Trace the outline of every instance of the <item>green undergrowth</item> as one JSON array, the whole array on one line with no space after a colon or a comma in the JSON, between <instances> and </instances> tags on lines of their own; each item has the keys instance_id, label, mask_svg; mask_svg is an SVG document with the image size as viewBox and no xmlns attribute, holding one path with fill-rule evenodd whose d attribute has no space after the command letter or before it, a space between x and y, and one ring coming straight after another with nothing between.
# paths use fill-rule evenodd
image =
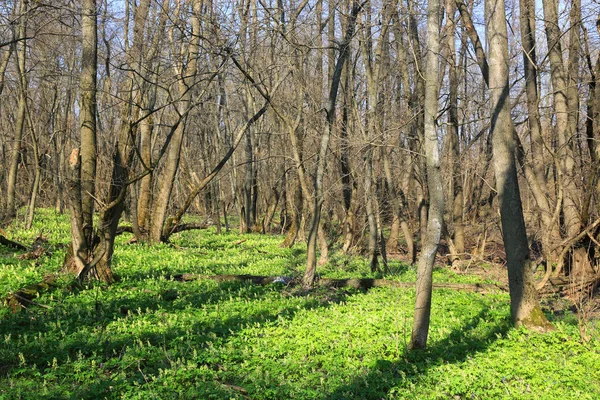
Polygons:
<instances>
[{"instance_id":1,"label":"green undergrowth","mask_svg":"<svg viewBox=\"0 0 600 400\"><path fill-rule=\"evenodd\" d=\"M279 284L256 286L248 283L201 280L183 283L168 278L177 273L220 274L292 275L301 273L305 259L304 245L282 250L280 236L226 234L218 235L211 229L174 235L174 246L127 245L128 234L118 238L113 266L119 280L111 285L67 286L43 295L35 301L47 307L33 307L16 314L0 309L0 399L36 398L47 399L237 399L489 399L493 398L530 399L600 398L600 345L596 323L591 342L581 342L576 317L569 313L549 314L557 330L544 334L510 328L508 294L501 293L484 295L448 290L435 290L428 350L408 352L407 347L412 323L414 290L382 288L367 291L318 289L308 293ZM45 209L38 212L36 229L25 231L17 224L8 231L10 238L30 245L41 229L50 241L51 253L34 262L15 258L20 252L0 247L0 297L59 269L68 239L68 219ZM365 259L332 253L330 264L320 267L319 273L328 277L381 277L406 281L415 280L414 267L392 262L387 274L370 274ZM456 274L440 266L434 273L437 282L482 282L481 278Z\"/></svg>"}]
</instances>

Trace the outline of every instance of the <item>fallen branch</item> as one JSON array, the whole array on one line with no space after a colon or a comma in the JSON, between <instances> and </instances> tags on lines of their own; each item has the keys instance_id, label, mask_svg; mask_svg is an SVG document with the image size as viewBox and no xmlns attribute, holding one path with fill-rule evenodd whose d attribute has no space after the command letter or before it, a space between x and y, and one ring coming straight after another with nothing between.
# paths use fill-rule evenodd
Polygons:
<instances>
[{"instance_id":1,"label":"fallen branch","mask_svg":"<svg viewBox=\"0 0 600 400\"><path fill-rule=\"evenodd\" d=\"M191 223L179 224L175 226L175 227L171 229L170 233L173 234L185 231L194 230L198 230L205 229L215 224L212 220L208 220L200 223Z\"/></svg>"},{"instance_id":2,"label":"fallen branch","mask_svg":"<svg viewBox=\"0 0 600 400\"><path fill-rule=\"evenodd\" d=\"M320 286L333 287L350 287L364 289L369 289L375 287L415 288L416 283L412 282L404 282L382 279L356 278L348 279L338 279L322 278L316 283ZM448 289L457 290L480 293L485 293L503 291L508 291L507 288L499 284L482 284L476 283L472 284L456 283L433 283L433 289Z\"/></svg>"},{"instance_id":3,"label":"fallen branch","mask_svg":"<svg viewBox=\"0 0 600 400\"><path fill-rule=\"evenodd\" d=\"M178 233L184 231L205 229L215 224L212 220L208 220L200 223L186 223L177 225L170 230L171 234ZM134 233L133 227L128 225L118 226L116 233L117 236L126 233Z\"/></svg>"},{"instance_id":4,"label":"fallen branch","mask_svg":"<svg viewBox=\"0 0 600 400\"><path fill-rule=\"evenodd\" d=\"M247 281L259 285L265 285L278 282L288 283L292 281L292 277L270 276L240 275L206 275L185 273L172 276L172 279L177 281L184 282L199 280L214 280L219 282L242 281Z\"/></svg>"},{"instance_id":5,"label":"fallen branch","mask_svg":"<svg viewBox=\"0 0 600 400\"><path fill-rule=\"evenodd\" d=\"M371 288L378 287L415 288L415 282L404 282L382 279L360 278L341 279L321 278L315 282L315 285L325 287L336 288L349 287L367 290ZM292 277L280 276L233 275L212 275L190 274L186 273L173 276L172 279L183 282L205 279L214 280L220 282L242 281L251 282L254 284L263 285L280 282L287 284L294 284L295 282ZM433 283L433 289L447 289L458 290L481 293L485 293L503 291L508 291L505 286L498 284L487 284L439 283Z\"/></svg>"},{"instance_id":6,"label":"fallen branch","mask_svg":"<svg viewBox=\"0 0 600 400\"><path fill-rule=\"evenodd\" d=\"M591 231L597 228L600 224L600 217L591 224L586 228L578 234L574 236L563 241L560 245L556 246L553 250L563 247L563 248L558 258L558 263L552 275L555 278L559 276L564 266L564 261L567 254L576 243L584 237L588 235ZM539 286L543 286L540 282ZM544 284L547 282L543 282Z\"/></svg>"},{"instance_id":7,"label":"fallen branch","mask_svg":"<svg viewBox=\"0 0 600 400\"><path fill-rule=\"evenodd\" d=\"M7 305L13 312L17 312L25 308L30 305L34 305L47 308L48 307L37 303L32 300L40 295L53 289L57 286L58 275L54 274L55 275L47 275L42 281L25 287L15 292L9 293L6 297L2 299L1 303Z\"/></svg>"},{"instance_id":8,"label":"fallen branch","mask_svg":"<svg viewBox=\"0 0 600 400\"><path fill-rule=\"evenodd\" d=\"M0 244L1 244L8 247L14 248L18 250L27 251L28 249L27 247L17 242L8 239L2 235L0 235Z\"/></svg>"},{"instance_id":9,"label":"fallen branch","mask_svg":"<svg viewBox=\"0 0 600 400\"><path fill-rule=\"evenodd\" d=\"M131 226L119 226L116 231L115 235L118 236L124 233L134 233L133 231L133 227Z\"/></svg>"},{"instance_id":10,"label":"fallen branch","mask_svg":"<svg viewBox=\"0 0 600 400\"><path fill-rule=\"evenodd\" d=\"M573 279L569 279L553 278L548 281L548 284L538 293L545 295L559 293L563 295L573 294L575 292L593 292L598 285L600 285L600 274L599 274L579 280L577 278Z\"/></svg>"},{"instance_id":11,"label":"fallen branch","mask_svg":"<svg viewBox=\"0 0 600 400\"><path fill-rule=\"evenodd\" d=\"M12 294L21 304L25 303L37 306L42 308L49 309L50 307L46 305L38 303L26 298L19 295L19 294L14 293Z\"/></svg>"}]
</instances>

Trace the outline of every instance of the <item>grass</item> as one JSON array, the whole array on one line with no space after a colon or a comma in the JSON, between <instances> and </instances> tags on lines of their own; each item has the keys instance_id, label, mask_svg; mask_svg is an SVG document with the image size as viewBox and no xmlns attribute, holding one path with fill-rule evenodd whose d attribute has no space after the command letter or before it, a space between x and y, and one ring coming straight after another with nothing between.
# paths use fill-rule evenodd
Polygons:
<instances>
[{"instance_id":1,"label":"grass","mask_svg":"<svg viewBox=\"0 0 600 400\"><path fill-rule=\"evenodd\" d=\"M557 329L544 335L510 327L508 294L477 294L446 290L435 291L428 350L408 352L406 346L410 336L414 290L382 288L368 291L320 289L310 293L297 292L281 285L256 286L246 283L205 280L180 283L166 278L175 273L287 275L301 272L305 259L304 246L280 249L281 236L222 234L207 230L181 233L172 239L178 247L165 246L127 245L128 235L118 238L113 268L121 280L110 286L95 284L67 291L67 285L36 300L50 308L30 308L16 315L0 308L0 399L88 399L230 399L438 399L529 399L600 398L600 346L597 323L591 342L580 341L576 315L568 312L550 316ZM59 269L68 239L68 220L47 210L39 210L36 229L25 231L17 223L9 231L10 238L29 244L43 228L54 252L37 261L16 260L14 251L0 247L0 297ZM373 277L364 259L333 254L330 263L319 270L324 277ZM455 274L444 268L435 268L434 279L439 282L480 282L482 278ZM416 279L414 268L395 262L388 278L407 281Z\"/></svg>"}]
</instances>

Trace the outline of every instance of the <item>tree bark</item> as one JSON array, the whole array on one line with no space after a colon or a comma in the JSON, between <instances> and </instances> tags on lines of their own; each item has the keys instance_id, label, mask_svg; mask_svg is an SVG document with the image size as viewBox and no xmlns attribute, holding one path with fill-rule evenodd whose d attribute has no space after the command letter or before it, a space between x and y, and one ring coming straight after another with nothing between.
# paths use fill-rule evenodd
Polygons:
<instances>
[{"instance_id":1,"label":"tree bark","mask_svg":"<svg viewBox=\"0 0 600 400\"><path fill-rule=\"evenodd\" d=\"M19 12L20 18L18 36L20 40L16 45L17 47L16 54L17 58L16 60L19 77L19 98L14 137L11 152L11 156L8 174L7 186L6 209L6 219L10 220L16 216L16 195L18 166L23 144L22 140L26 122L27 91L26 66L27 43L26 38L26 28L27 20L28 0L21 0Z\"/></svg>"},{"instance_id":2,"label":"tree bark","mask_svg":"<svg viewBox=\"0 0 600 400\"><path fill-rule=\"evenodd\" d=\"M93 230L93 220L86 222L87 212L84 206L87 202L94 202L95 193L85 190L86 183L85 174L89 174L89 161L87 167L84 162L85 158L95 160L98 150L96 142L96 99L97 87L96 83L97 63L97 10L95 0L85 0L82 9L82 42L83 50L82 54L81 103L82 108L81 117L81 157L77 148L73 151L69 160L72 176L70 188L70 194L72 250L65 259L63 270L73 272L81 280L94 279L109 283L114 280L111 265L118 225L123 209L129 183L129 167L133 154L133 121L137 118L137 112L132 112L130 106L137 98L132 76L129 77L129 86L127 92L129 100L122 109L121 121L112 159L112 171L107 200L100 209L97 229ZM138 62L143 46L143 35L148 13L149 0L145 0L140 3L135 12L134 41L133 47L127 49L134 71L139 68Z\"/></svg>"},{"instance_id":3,"label":"tree bark","mask_svg":"<svg viewBox=\"0 0 600 400\"><path fill-rule=\"evenodd\" d=\"M436 123L436 116L438 112L438 100L439 90L438 85L440 42L440 19L441 5L439 0L429 0L427 12L428 12L427 25L428 39L425 78L424 127L424 142L427 171L427 183L430 201L426 239L423 245L417 271L416 294L414 318L409 349L426 348L430 320L432 289L432 272L442 232L444 208L444 197Z\"/></svg>"},{"instance_id":4,"label":"tree bark","mask_svg":"<svg viewBox=\"0 0 600 400\"><path fill-rule=\"evenodd\" d=\"M352 10L349 16L348 25L343 41L340 46L340 53L335 66L328 98L328 103L325 110L327 119L326 124L325 131L321 138L319 150L316 160L317 164L314 183L314 203L312 220L308 238L307 249L307 264L303 280L304 287L311 287L314 281L316 270L317 235L319 227L321 224L321 210L324 199L323 181L328 147L335 120L335 110L342 69L349 55L350 50L349 45L354 33L356 21L358 14L362 8L358 1L354 1Z\"/></svg>"},{"instance_id":5,"label":"tree bark","mask_svg":"<svg viewBox=\"0 0 600 400\"><path fill-rule=\"evenodd\" d=\"M187 122L187 116L193 105L191 101L191 88L196 77L198 58L200 48L202 4L202 0L193 0L192 5L192 12L190 20L192 29L190 42L185 52L189 58L185 66L174 67L176 75L180 78L179 89L180 100L177 106L180 118L171 138L166 156L165 165L159 180L158 192L154 200L149 233L150 242L159 243L164 239L163 232L167 211L180 161L182 144ZM174 46L175 42L170 44Z\"/></svg>"},{"instance_id":6,"label":"tree bark","mask_svg":"<svg viewBox=\"0 0 600 400\"><path fill-rule=\"evenodd\" d=\"M93 273L97 266L101 268L107 268L106 273L99 274L108 282L112 281L112 274L108 266L99 264L99 258L94 258L94 251L97 241L93 234L93 215L95 196L96 159L97 155L96 130L97 56L97 10L95 0L85 0L82 4L81 18L82 30L82 45L80 91L80 148L72 150L69 160L71 175L69 190L72 249L65 261L64 269L74 273L83 280Z\"/></svg>"},{"instance_id":7,"label":"tree bark","mask_svg":"<svg viewBox=\"0 0 600 400\"><path fill-rule=\"evenodd\" d=\"M543 8L548 49L548 57L550 64L550 71L556 120L557 154L561 164L562 180L557 184L561 185L565 194L562 210L564 217L564 224L567 236L573 236L581 230L582 223L577 204L578 191L573 178L575 162L573 157L573 139L576 132L572 130L574 126L570 114L574 109L574 105L569 104L569 79L564 66L561 39L562 35L559 28L557 2L553 0L543 0ZM571 43L569 57L575 57L577 43ZM579 31L579 25L575 24L572 29Z\"/></svg>"},{"instance_id":8,"label":"tree bark","mask_svg":"<svg viewBox=\"0 0 600 400\"><path fill-rule=\"evenodd\" d=\"M511 316L515 324L533 328L546 329L549 324L540 307L529 256L529 250L519 188L515 158L514 128L510 113L509 72L508 36L507 31L504 0L486 0L486 16L490 54L489 61L489 85L491 109L491 132L493 143L494 165L497 189L499 198L503 240L505 245L511 302Z\"/></svg>"},{"instance_id":9,"label":"tree bark","mask_svg":"<svg viewBox=\"0 0 600 400\"><path fill-rule=\"evenodd\" d=\"M454 253L450 255L450 260L455 269L460 262L465 251L464 240L465 242L463 215L464 203L460 147L458 111L458 76L456 60L455 34L456 28L455 20L456 6L455 0L448 0L445 2L447 21L447 47L449 51L448 59L449 92L447 122L448 120L447 132L449 136L450 146L450 160L452 175L451 183L452 193L452 219L454 232L452 240Z\"/></svg>"},{"instance_id":10,"label":"tree bark","mask_svg":"<svg viewBox=\"0 0 600 400\"><path fill-rule=\"evenodd\" d=\"M520 0L520 18L521 38L523 49L523 61L527 100L528 122L531 141L531 163L521 159L524 157L520 155L520 162L541 214L542 226L546 234L542 235L542 246L548 269L556 260L557 252L552 250L556 243L562 241L559 229L558 218L553 218L553 212L548 194L548 187L545 174L543 160L544 140L542 136L539 109L539 98L537 80L537 60L535 48L536 44L535 37L535 13L533 0ZM524 150L519 145L519 152L524 154Z\"/></svg>"}]
</instances>

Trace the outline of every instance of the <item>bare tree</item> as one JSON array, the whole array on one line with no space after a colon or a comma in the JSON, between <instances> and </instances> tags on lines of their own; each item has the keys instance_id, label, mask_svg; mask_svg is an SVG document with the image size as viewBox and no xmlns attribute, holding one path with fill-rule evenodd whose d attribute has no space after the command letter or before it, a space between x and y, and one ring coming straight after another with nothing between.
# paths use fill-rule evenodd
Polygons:
<instances>
[{"instance_id":1,"label":"bare tree","mask_svg":"<svg viewBox=\"0 0 600 400\"><path fill-rule=\"evenodd\" d=\"M335 120L335 111L338 91L340 83L343 66L349 55L349 45L354 33L357 17L363 6L358 1L354 1L343 40L340 45L340 50L333 74L326 109L326 124L325 131L321 138L319 149L317 156L317 164L314 183L314 203L312 219L309 232L307 247L307 264L303 279L303 285L306 287L312 287L315 278L316 268L317 235L321 221L321 212L324 199L323 182L328 147Z\"/></svg>"},{"instance_id":2,"label":"bare tree","mask_svg":"<svg viewBox=\"0 0 600 400\"><path fill-rule=\"evenodd\" d=\"M26 124L27 92L26 63L27 45L26 35L28 0L21 0L19 8L19 12L20 18L18 32L18 42L15 43L17 56L16 61L19 78L19 98L17 115L9 169L8 174L6 205L6 215L7 219L15 218L17 205L16 202L17 176L20 156L22 149L22 140ZM10 54L6 56L6 62L7 64Z\"/></svg>"},{"instance_id":3,"label":"bare tree","mask_svg":"<svg viewBox=\"0 0 600 400\"><path fill-rule=\"evenodd\" d=\"M440 41L440 21L441 5L439 0L430 0L428 4L427 33L427 49L425 79L424 128L424 143L427 171L427 183L430 201L426 239L422 249L417 271L416 294L414 318L409 349L426 348L430 320L432 289L432 272L442 232L444 208L444 196L436 121L436 117L438 113L438 101L439 89L438 85Z\"/></svg>"},{"instance_id":4,"label":"bare tree","mask_svg":"<svg viewBox=\"0 0 600 400\"><path fill-rule=\"evenodd\" d=\"M511 314L514 324L538 328L546 328L549 323L541 310L532 271L517 174L515 155L514 127L510 111L511 107L508 82L509 70L508 37L505 13L505 5L503 0L486 0L486 20L490 53L489 60L489 83L491 110L491 123L490 132L493 141L494 167L496 179L496 188L499 197L503 239L506 251L511 301Z\"/></svg>"}]
</instances>

